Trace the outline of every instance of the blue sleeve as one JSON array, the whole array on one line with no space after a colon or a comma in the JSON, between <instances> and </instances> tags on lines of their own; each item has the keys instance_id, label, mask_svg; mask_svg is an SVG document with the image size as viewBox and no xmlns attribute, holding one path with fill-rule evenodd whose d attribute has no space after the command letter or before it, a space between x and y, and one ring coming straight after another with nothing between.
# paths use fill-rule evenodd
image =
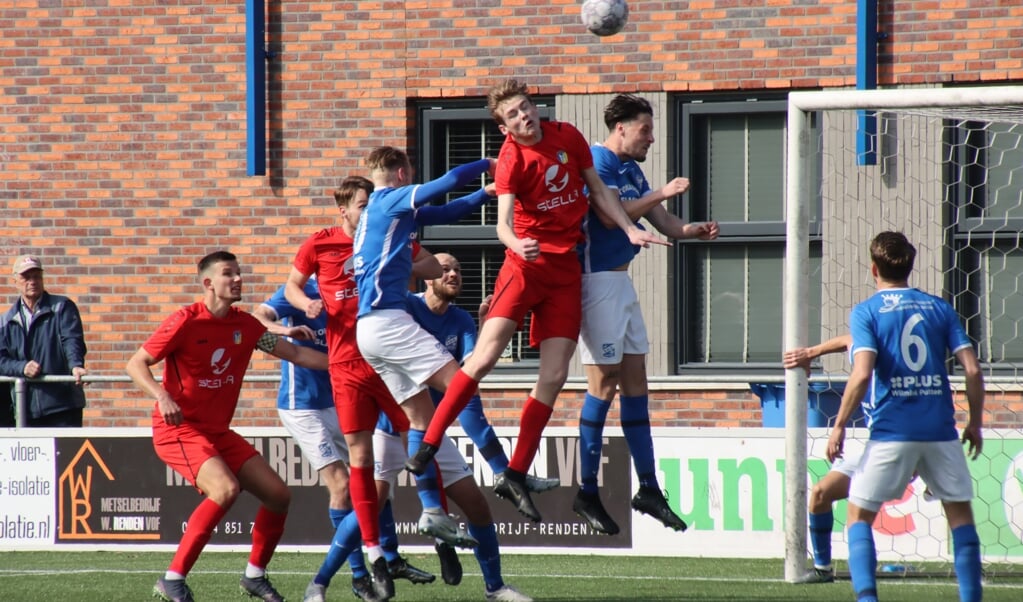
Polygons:
<instances>
[{"instance_id":1,"label":"blue sleeve","mask_svg":"<svg viewBox=\"0 0 1023 602\"><path fill-rule=\"evenodd\" d=\"M459 363L464 362L467 357L473 352L476 343L477 335L477 325L468 312L462 312L461 316L460 335L461 358L459 358Z\"/></svg>"},{"instance_id":2,"label":"blue sleeve","mask_svg":"<svg viewBox=\"0 0 1023 602\"><path fill-rule=\"evenodd\" d=\"M491 168L489 159L480 159L480 160L458 166L436 179L419 186L416 190L413 203L417 207L422 207L450 192L465 187Z\"/></svg>"},{"instance_id":3,"label":"blue sleeve","mask_svg":"<svg viewBox=\"0 0 1023 602\"><path fill-rule=\"evenodd\" d=\"M852 337L852 345L850 349L850 357L853 357L858 350L863 349L872 351L877 354L880 351L878 346L870 317L869 310L862 304L854 307L850 315L850 333Z\"/></svg>"},{"instance_id":4,"label":"blue sleeve","mask_svg":"<svg viewBox=\"0 0 1023 602\"><path fill-rule=\"evenodd\" d=\"M610 188L618 189L617 175L617 171L621 163L615 154L604 147L596 145L591 148L595 171L604 184Z\"/></svg>"},{"instance_id":5,"label":"blue sleeve","mask_svg":"<svg viewBox=\"0 0 1023 602\"><path fill-rule=\"evenodd\" d=\"M431 225L452 224L469 215L487 201L490 197L483 188L471 194L454 200L442 205L424 205L418 208L416 215L416 222L420 225Z\"/></svg>"}]
</instances>

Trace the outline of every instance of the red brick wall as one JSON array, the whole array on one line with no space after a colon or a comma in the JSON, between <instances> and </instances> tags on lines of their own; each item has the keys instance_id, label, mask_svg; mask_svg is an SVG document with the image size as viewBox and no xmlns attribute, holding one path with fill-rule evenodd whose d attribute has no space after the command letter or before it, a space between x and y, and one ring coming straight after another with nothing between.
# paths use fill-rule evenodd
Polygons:
<instances>
[{"instance_id":1,"label":"red brick wall","mask_svg":"<svg viewBox=\"0 0 1023 602\"><path fill-rule=\"evenodd\" d=\"M273 2L267 18L267 47L276 54L268 64L268 175L246 177L244 2L112 0L22 0L0 4L0 235L6 260L24 251L40 254L47 264L47 287L75 298L83 308L93 374L121 374L125 360L168 312L198 297L194 266L197 257L218 247L240 253L247 273L247 302L260 301L282 281L296 246L309 232L330 222L336 212L325 190L358 167L365 149L382 144L411 145L410 105L415 99L481 96L492 82L516 75L545 95L619 91L695 92L852 86L855 80L855 3L850 1L749 3L738 0L687 2L632 1L630 23L624 33L601 41L578 24L578 0L511 0L468 3L436 0L368 2ZM932 1L881 3L880 85L1023 81L1023 9L1008 1L982 8L962 8L970 2ZM659 424L756 424L756 402L747 394L670 394L656 414ZM145 424L149 403L125 386L93 387L90 424ZM272 395L253 385L247 394L245 421L272 420ZM256 359L253 374L273 373L274 362ZM707 404L727 408L728 415L708 413Z\"/></svg>"}]
</instances>

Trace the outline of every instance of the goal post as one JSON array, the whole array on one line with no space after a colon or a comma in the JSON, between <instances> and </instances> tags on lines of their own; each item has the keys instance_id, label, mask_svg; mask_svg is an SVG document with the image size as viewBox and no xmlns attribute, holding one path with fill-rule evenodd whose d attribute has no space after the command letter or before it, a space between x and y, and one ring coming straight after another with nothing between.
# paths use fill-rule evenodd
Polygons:
<instances>
[{"instance_id":1,"label":"goal post","mask_svg":"<svg viewBox=\"0 0 1023 602\"><path fill-rule=\"evenodd\" d=\"M911 284L952 301L980 349L988 391L998 387L1007 417L1020 410L1017 364L1023 368L1023 302L1012 295L1023 297L1023 248L1019 237L1023 221L1023 86L966 87L794 92L788 96L786 167L786 247L783 289L783 348L803 347L846 332L850 308L873 292L866 247L873 234L886 229L904 231L920 251ZM807 404L786 403L785 538L784 578L793 583L807 571L807 470L809 455L821 456L826 446L807 434ZM858 110L878 119L878 129L870 140L877 164L859 165L856 149ZM934 552L943 561L941 537L930 536L908 553L891 549L892 556L926 562ZM808 399L808 378L803 370L785 371L786 399ZM829 380L844 380L849 362L843 357L822 362ZM808 333L810 311L821 311L821 332ZM821 299L810 299L811 278L821 278ZM1012 556L1012 542L998 543L996 557ZM958 401L963 387L953 379ZM1023 506L1015 519L1023 526Z\"/></svg>"}]
</instances>

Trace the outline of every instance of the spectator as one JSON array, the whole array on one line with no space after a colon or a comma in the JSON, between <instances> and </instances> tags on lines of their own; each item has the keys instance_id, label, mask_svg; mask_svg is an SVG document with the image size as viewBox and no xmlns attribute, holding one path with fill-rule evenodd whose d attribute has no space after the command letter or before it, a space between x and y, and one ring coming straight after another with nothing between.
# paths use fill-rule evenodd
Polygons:
<instances>
[{"instance_id":1,"label":"spectator","mask_svg":"<svg viewBox=\"0 0 1023 602\"><path fill-rule=\"evenodd\" d=\"M0 375L36 379L46 376L75 376L75 382L44 382L30 381L26 389L28 398L24 406L28 413L23 423L30 427L82 427L83 412L86 402L81 379L86 373L85 364L86 348L81 317L76 304L68 297L51 294L45 290L43 264L37 256L25 255L17 258L12 268L19 298L0 319ZM14 403L13 392L16 388L12 385L10 398Z\"/></svg>"}]
</instances>

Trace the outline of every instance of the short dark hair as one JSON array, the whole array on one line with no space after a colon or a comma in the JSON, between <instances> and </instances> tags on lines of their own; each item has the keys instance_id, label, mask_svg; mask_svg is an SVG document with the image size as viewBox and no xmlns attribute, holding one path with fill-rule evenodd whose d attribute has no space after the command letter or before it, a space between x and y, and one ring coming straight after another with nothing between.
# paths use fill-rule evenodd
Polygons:
<instances>
[{"instance_id":1,"label":"short dark hair","mask_svg":"<svg viewBox=\"0 0 1023 602\"><path fill-rule=\"evenodd\" d=\"M357 191L361 190L365 191L368 195L372 193L374 186L370 180L361 176L349 176L344 179L338 188L333 191L333 196L338 207L347 207L356 196Z\"/></svg>"},{"instance_id":2,"label":"short dark hair","mask_svg":"<svg viewBox=\"0 0 1023 602\"><path fill-rule=\"evenodd\" d=\"M908 280L913 268L917 251L902 232L886 231L876 235L871 242L870 247L871 260L877 267L878 275L886 281L896 282Z\"/></svg>"},{"instance_id":3,"label":"short dark hair","mask_svg":"<svg viewBox=\"0 0 1023 602\"><path fill-rule=\"evenodd\" d=\"M377 148L370 152L365 161L367 167L372 171L380 170L391 171L410 166L409 156L403 151L390 146L384 146Z\"/></svg>"},{"instance_id":4,"label":"short dark hair","mask_svg":"<svg viewBox=\"0 0 1023 602\"><path fill-rule=\"evenodd\" d=\"M653 110L651 105L646 99L630 94L619 94L609 102L604 111L604 121L609 130L613 130L617 123L633 121L643 114L647 114L653 117Z\"/></svg>"},{"instance_id":5,"label":"short dark hair","mask_svg":"<svg viewBox=\"0 0 1023 602\"><path fill-rule=\"evenodd\" d=\"M503 119L499 114L498 109L499 105L508 100L517 96L523 96L532 103L532 99L529 94L527 85L515 79L510 79L495 86L488 91L487 100L487 108L497 123L504 126Z\"/></svg>"},{"instance_id":6,"label":"short dark hair","mask_svg":"<svg viewBox=\"0 0 1023 602\"><path fill-rule=\"evenodd\" d=\"M222 262L230 262L237 261L237 257L232 253L225 250L219 250L208 254L198 261L198 274L202 275L208 268L214 264Z\"/></svg>"}]
</instances>

